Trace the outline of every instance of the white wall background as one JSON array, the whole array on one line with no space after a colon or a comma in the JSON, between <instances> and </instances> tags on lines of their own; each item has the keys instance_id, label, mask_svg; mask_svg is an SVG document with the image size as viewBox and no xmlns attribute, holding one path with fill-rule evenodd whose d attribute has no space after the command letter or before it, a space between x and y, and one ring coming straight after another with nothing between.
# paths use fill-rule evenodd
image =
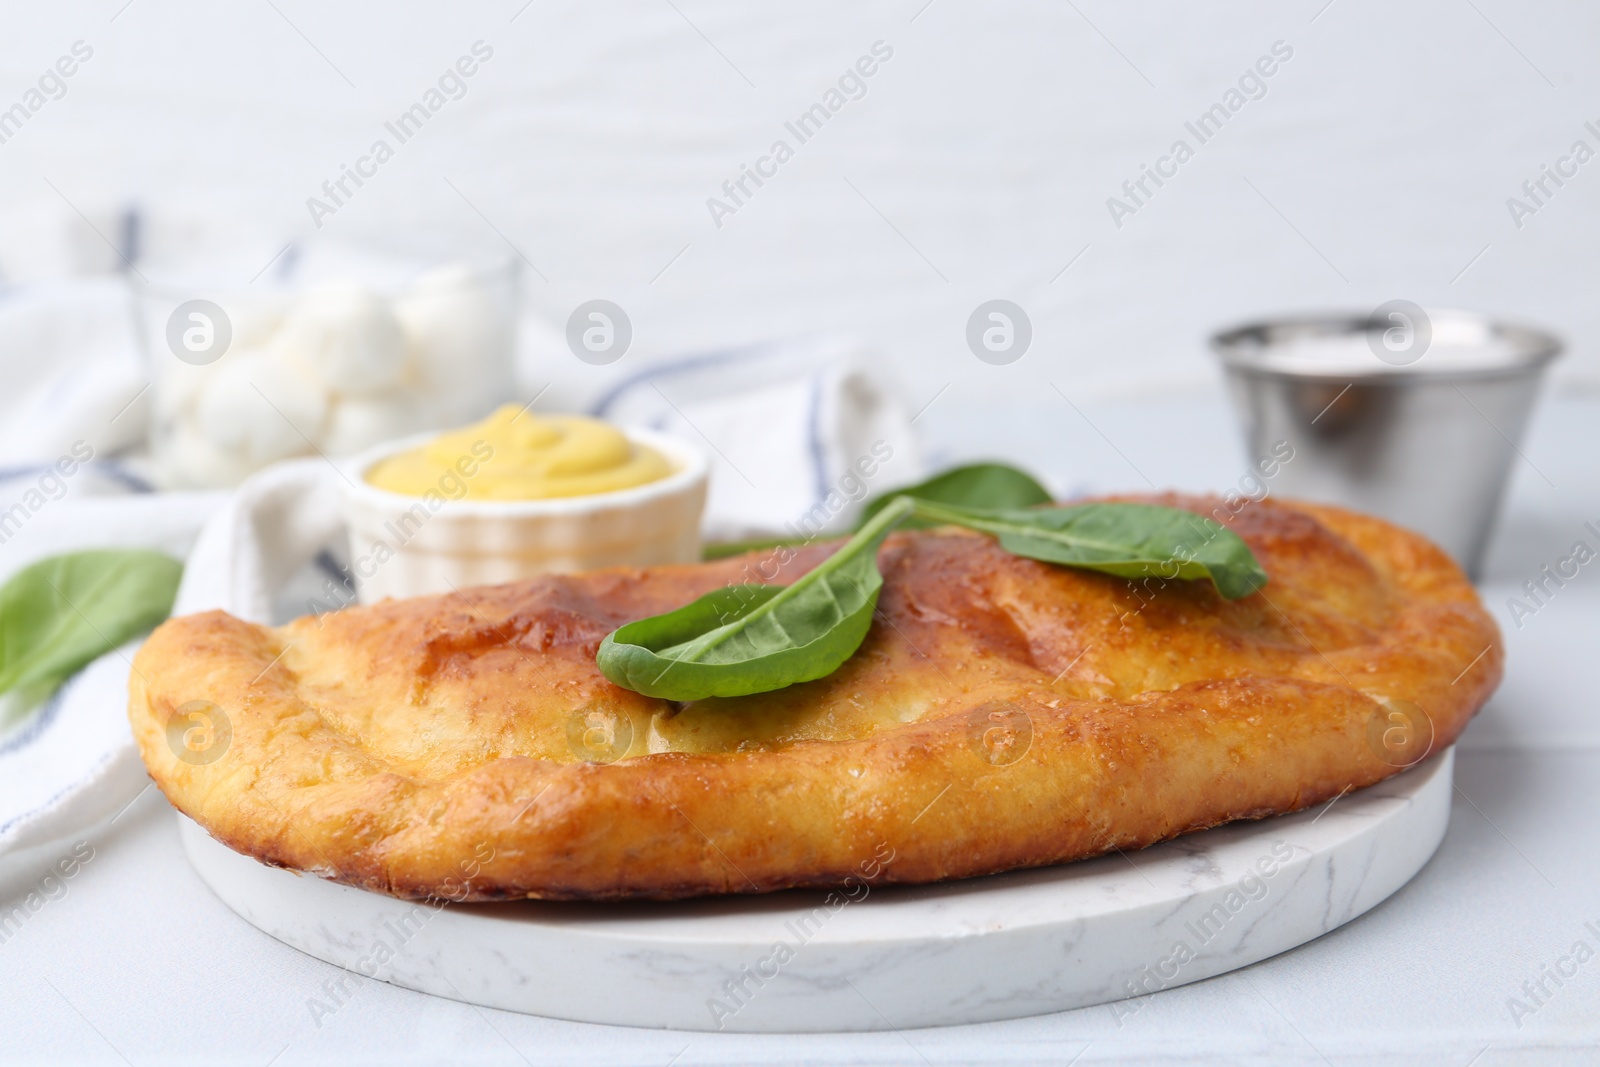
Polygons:
<instances>
[{"instance_id":1,"label":"white wall background","mask_svg":"<svg viewBox=\"0 0 1600 1067\"><path fill-rule=\"evenodd\" d=\"M70 273L100 249L77 212L106 227L119 205L136 200L152 217L151 251L203 238L244 281L286 243L315 233L305 203L479 38L495 50L462 99L450 104L325 226L323 234L438 253L511 240L549 281L531 277L528 302L554 324L584 299L609 297L632 314L635 347L619 365L595 369L551 348L534 371L575 401L662 354L820 331L861 334L880 346L913 407L946 388L940 406L1044 403L1053 381L1081 395L1214 381L1202 338L1217 325L1289 308L1370 307L1393 297L1528 318L1564 332L1573 346L1559 373L1570 389L1600 384L1600 309L1589 293L1600 217L1600 160L1589 164L1518 230L1504 201L1581 137L1600 149L1584 120L1600 118L1600 9L1574 0L1188 4L926 1L756 4L717 0L415 4L103 0L8 7L0 40L0 109L15 101L80 38L95 55L0 151L0 272L10 282ZM880 39L895 49L863 99L850 104L720 230L704 203ZM1279 39L1295 50L1262 99L1250 103L1119 231L1104 204ZM1017 301L1034 319L1033 349L1013 366L988 367L967 351L963 327L975 304L996 296Z\"/></svg>"}]
</instances>

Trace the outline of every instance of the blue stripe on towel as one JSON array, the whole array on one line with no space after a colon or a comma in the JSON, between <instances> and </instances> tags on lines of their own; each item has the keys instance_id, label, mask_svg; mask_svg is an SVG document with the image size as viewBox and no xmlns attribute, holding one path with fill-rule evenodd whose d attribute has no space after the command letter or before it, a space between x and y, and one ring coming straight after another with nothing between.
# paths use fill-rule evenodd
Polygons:
<instances>
[{"instance_id":1,"label":"blue stripe on towel","mask_svg":"<svg viewBox=\"0 0 1600 1067\"><path fill-rule=\"evenodd\" d=\"M652 380L684 372L701 370L761 357L771 349L770 343L761 343L738 348L718 351L662 364L636 372L604 393L590 408L589 414L601 418L607 417L612 406L631 390ZM811 462L815 504L824 503L830 492L826 452L821 425L821 410L822 374L814 374L811 379L811 391L807 416L808 432L808 450ZM666 415L652 428L663 429Z\"/></svg>"},{"instance_id":2,"label":"blue stripe on towel","mask_svg":"<svg viewBox=\"0 0 1600 1067\"><path fill-rule=\"evenodd\" d=\"M65 797L81 788L84 781L91 780L100 774L106 766L118 758L117 752L113 751L106 754L84 778L62 788L55 793L42 804L25 812L19 813L0 825L0 837L11 830L14 826L49 810ZM148 782L145 788L150 787Z\"/></svg>"},{"instance_id":3,"label":"blue stripe on towel","mask_svg":"<svg viewBox=\"0 0 1600 1067\"><path fill-rule=\"evenodd\" d=\"M115 460L100 460L91 469L103 475L107 478L125 487L135 494L150 494L156 491L155 486L144 478L136 474Z\"/></svg>"},{"instance_id":4,"label":"blue stripe on towel","mask_svg":"<svg viewBox=\"0 0 1600 1067\"><path fill-rule=\"evenodd\" d=\"M58 689L35 714L30 722L14 735L0 742L0 757L19 750L31 744L49 728L58 716L61 708L64 694L70 681Z\"/></svg>"},{"instance_id":5,"label":"blue stripe on towel","mask_svg":"<svg viewBox=\"0 0 1600 1067\"><path fill-rule=\"evenodd\" d=\"M831 490L827 480L826 460L820 424L821 408L822 374L812 375L809 410L807 420L809 428L809 448L813 469L813 482L816 495L814 505L825 502Z\"/></svg>"},{"instance_id":6,"label":"blue stripe on towel","mask_svg":"<svg viewBox=\"0 0 1600 1067\"><path fill-rule=\"evenodd\" d=\"M739 349L726 350L699 356L692 356L673 363L660 365L640 371L625 379L603 395L590 409L590 414L596 417L605 417L611 407L621 396L634 388L655 378L685 371L698 370L740 361L748 357L750 353L758 351L765 346L749 346Z\"/></svg>"},{"instance_id":7,"label":"blue stripe on towel","mask_svg":"<svg viewBox=\"0 0 1600 1067\"><path fill-rule=\"evenodd\" d=\"M154 485L115 460L102 459L83 464L83 469L116 483L136 494L150 494L156 491ZM55 470L54 464L31 464L0 469L0 482L33 477Z\"/></svg>"}]
</instances>

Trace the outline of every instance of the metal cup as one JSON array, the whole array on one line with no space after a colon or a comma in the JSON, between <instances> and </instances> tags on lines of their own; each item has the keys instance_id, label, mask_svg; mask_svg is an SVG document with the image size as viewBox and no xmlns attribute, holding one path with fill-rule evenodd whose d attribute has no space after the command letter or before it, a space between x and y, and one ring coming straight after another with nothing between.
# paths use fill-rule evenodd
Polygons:
<instances>
[{"instance_id":1,"label":"metal cup","mask_svg":"<svg viewBox=\"0 0 1600 1067\"><path fill-rule=\"evenodd\" d=\"M1562 351L1562 342L1552 334L1462 311L1424 309L1396 300L1369 314L1307 315L1243 325L1215 334L1210 344L1223 363L1253 459L1282 456L1292 446L1292 459L1279 465L1272 487L1287 496L1336 503L1379 515L1428 535L1476 578L1545 367Z\"/></svg>"}]
</instances>

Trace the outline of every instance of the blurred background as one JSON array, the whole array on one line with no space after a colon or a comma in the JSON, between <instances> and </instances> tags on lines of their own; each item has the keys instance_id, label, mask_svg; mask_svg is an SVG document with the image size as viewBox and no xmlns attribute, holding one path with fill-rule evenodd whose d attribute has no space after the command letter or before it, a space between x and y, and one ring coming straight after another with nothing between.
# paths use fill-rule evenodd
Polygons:
<instances>
[{"instance_id":1,"label":"blurred background","mask_svg":"<svg viewBox=\"0 0 1600 1067\"><path fill-rule=\"evenodd\" d=\"M848 334L871 343L914 411L950 383L928 419L987 404L1066 410L1048 382L1086 398L1129 391L1205 389L1220 380L1201 343L1211 328L1279 309L1370 307L1395 297L1529 318L1556 326L1572 345L1556 375L1570 388L1594 389L1600 313L1581 285L1600 202L1600 180L1581 172L1518 227L1505 202L1587 133L1584 72L1600 12L1579 3L1427 2L1398 7L1369 0L1214 6L948 2L751 5L684 0L619 3L306 4L293 0L225 5L112 0L14 9L0 48L5 107L81 40L94 55L0 147L0 275L9 289L116 269L121 213L140 210L140 264L203 255L246 285L288 244L323 236L442 259L479 247L525 259L527 330L518 371L523 385L580 406L641 365L664 356L810 334ZM465 88L318 229L305 203L387 133L385 129L479 41L493 53ZM1180 136L1278 41L1293 57L1134 214L1115 221L1106 203ZM631 316L635 337L626 361L598 368L571 359L558 337L570 309L591 298L613 299ZM963 338L968 314L991 297L1014 300L1033 320L1033 349L1013 366L975 361ZM801 145L784 130L880 40L893 54L814 138ZM795 156L718 226L706 202L784 137Z\"/></svg>"}]
</instances>

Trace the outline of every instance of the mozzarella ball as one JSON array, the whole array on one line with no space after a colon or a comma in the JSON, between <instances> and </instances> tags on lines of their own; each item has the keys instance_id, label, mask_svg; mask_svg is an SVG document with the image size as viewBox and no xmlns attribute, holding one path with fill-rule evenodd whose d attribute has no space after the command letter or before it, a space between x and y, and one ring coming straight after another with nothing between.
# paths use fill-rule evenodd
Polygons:
<instances>
[{"instance_id":1,"label":"mozzarella ball","mask_svg":"<svg viewBox=\"0 0 1600 1067\"><path fill-rule=\"evenodd\" d=\"M154 412L157 420L170 420L191 413L204 386L215 368L216 364L190 365L163 352L156 354L155 371L153 375Z\"/></svg>"},{"instance_id":2,"label":"mozzarella ball","mask_svg":"<svg viewBox=\"0 0 1600 1067\"><path fill-rule=\"evenodd\" d=\"M407 391L397 391L380 397L344 397L334 404L321 445L329 455L347 455L354 454L381 442L404 436L424 428L423 405L415 395Z\"/></svg>"},{"instance_id":3,"label":"mozzarella ball","mask_svg":"<svg viewBox=\"0 0 1600 1067\"><path fill-rule=\"evenodd\" d=\"M273 338L272 347L316 376L334 392L351 395L370 395L390 390L405 378L407 353L402 327L386 300L354 283L325 283L307 291L290 307L282 327Z\"/></svg>"},{"instance_id":4,"label":"mozzarella ball","mask_svg":"<svg viewBox=\"0 0 1600 1067\"><path fill-rule=\"evenodd\" d=\"M230 348L243 349L264 347L281 328L290 300L282 295L232 295L225 298L224 310L229 317L231 328Z\"/></svg>"},{"instance_id":5,"label":"mozzarella ball","mask_svg":"<svg viewBox=\"0 0 1600 1067\"><path fill-rule=\"evenodd\" d=\"M158 419L172 419L193 411L201 391L218 364L214 363L195 365L168 355L163 344L154 355L153 378L154 410ZM218 298L225 301L224 311L230 323L231 337L228 351L235 352L266 347L282 324L287 298L276 295L259 296L233 294Z\"/></svg>"},{"instance_id":6,"label":"mozzarella ball","mask_svg":"<svg viewBox=\"0 0 1600 1067\"><path fill-rule=\"evenodd\" d=\"M459 425L482 416L511 394L511 326L506 311L496 304L473 269L463 264L451 264L423 273L395 303L395 312L403 327L416 378L435 421L441 425Z\"/></svg>"},{"instance_id":7,"label":"mozzarella ball","mask_svg":"<svg viewBox=\"0 0 1600 1067\"><path fill-rule=\"evenodd\" d=\"M323 434L331 398L323 384L271 350L246 350L227 353L203 387L195 411L195 424L201 435L220 449L237 453L257 465L313 451L310 444Z\"/></svg>"},{"instance_id":8,"label":"mozzarella ball","mask_svg":"<svg viewBox=\"0 0 1600 1067\"><path fill-rule=\"evenodd\" d=\"M157 481L164 487L187 489L230 488L242 482L256 467L240 453L224 449L201 433L192 417L181 417L174 425L157 464Z\"/></svg>"}]
</instances>

